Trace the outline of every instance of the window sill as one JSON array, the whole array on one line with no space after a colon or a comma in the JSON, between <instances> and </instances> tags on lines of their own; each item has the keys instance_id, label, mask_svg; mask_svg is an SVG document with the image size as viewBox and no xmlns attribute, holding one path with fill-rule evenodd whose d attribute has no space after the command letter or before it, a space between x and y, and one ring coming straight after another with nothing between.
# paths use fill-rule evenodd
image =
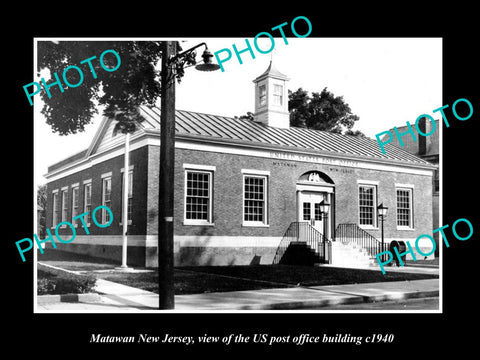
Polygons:
<instances>
[{"instance_id":1,"label":"window sill","mask_svg":"<svg viewBox=\"0 0 480 360\"><path fill-rule=\"evenodd\" d=\"M397 230L400 231L415 231L415 229L414 228L406 227L397 226Z\"/></svg>"},{"instance_id":2,"label":"window sill","mask_svg":"<svg viewBox=\"0 0 480 360\"><path fill-rule=\"evenodd\" d=\"M370 225L358 225L361 229L368 230L379 230L379 227L377 227Z\"/></svg>"},{"instance_id":3,"label":"window sill","mask_svg":"<svg viewBox=\"0 0 480 360\"><path fill-rule=\"evenodd\" d=\"M183 225L188 226L215 226L215 224L213 223L201 222L197 222L183 221Z\"/></svg>"},{"instance_id":4,"label":"window sill","mask_svg":"<svg viewBox=\"0 0 480 360\"><path fill-rule=\"evenodd\" d=\"M242 225L242 227L261 227L268 228L269 226L269 224L259 223L250 223L244 222Z\"/></svg>"}]
</instances>

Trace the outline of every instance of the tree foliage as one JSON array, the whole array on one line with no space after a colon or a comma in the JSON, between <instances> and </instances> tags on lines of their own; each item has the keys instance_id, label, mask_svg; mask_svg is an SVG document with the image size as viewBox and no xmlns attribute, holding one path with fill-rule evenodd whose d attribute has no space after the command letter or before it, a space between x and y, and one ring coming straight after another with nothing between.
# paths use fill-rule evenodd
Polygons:
<instances>
[{"instance_id":1,"label":"tree foliage","mask_svg":"<svg viewBox=\"0 0 480 360\"><path fill-rule=\"evenodd\" d=\"M290 113L290 125L296 127L300 127L337 133L344 133L349 135L362 136L366 136L359 130L353 131L352 128L359 117L351 112L349 105L344 101L343 96L336 96L325 88L320 93L314 92L310 96L306 90L300 88L293 92L289 90L289 101L288 106Z\"/></svg>"},{"instance_id":2,"label":"tree foliage","mask_svg":"<svg viewBox=\"0 0 480 360\"><path fill-rule=\"evenodd\" d=\"M142 120L137 110L139 105L154 105L160 94L160 71L155 68L161 57L161 42L149 41L38 41L38 71L48 69L50 74L57 73L64 88L63 94L57 86L50 87L51 99L43 90L41 94L44 105L42 112L53 131L63 135L73 134L83 130L92 120L93 116L98 113L98 105L104 105L103 115L114 118L120 122L118 129L124 132L134 130L135 121ZM78 87L70 88L64 83L62 77L64 69L71 65L77 66L82 70L84 77L83 82ZM101 67L99 57L107 49L112 49L118 53L121 59L121 65L116 71L108 72ZM103 60L106 67L113 68L118 64L115 55L106 53ZM66 73L68 83L77 84L80 80L78 72L73 70ZM80 61L96 56L91 62L97 77L93 76L88 63L80 64ZM46 84L53 83L53 76ZM180 72L176 77L180 77L184 74ZM181 49L178 43L176 48Z\"/></svg>"}]
</instances>

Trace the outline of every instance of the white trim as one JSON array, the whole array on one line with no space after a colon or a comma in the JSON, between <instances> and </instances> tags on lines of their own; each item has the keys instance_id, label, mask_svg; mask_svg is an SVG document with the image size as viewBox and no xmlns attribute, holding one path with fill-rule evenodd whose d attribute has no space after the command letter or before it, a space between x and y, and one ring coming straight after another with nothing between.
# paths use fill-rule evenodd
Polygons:
<instances>
[{"instance_id":1,"label":"white trim","mask_svg":"<svg viewBox=\"0 0 480 360\"><path fill-rule=\"evenodd\" d=\"M59 189L63 192L64 191L67 191L69 187L68 185L66 186L65 186Z\"/></svg>"},{"instance_id":2,"label":"white trim","mask_svg":"<svg viewBox=\"0 0 480 360\"><path fill-rule=\"evenodd\" d=\"M241 173L244 174L259 175L270 176L270 171L261 170L249 169L241 169Z\"/></svg>"},{"instance_id":3,"label":"white trim","mask_svg":"<svg viewBox=\"0 0 480 360\"><path fill-rule=\"evenodd\" d=\"M269 193L268 189L269 175L261 175L250 173L243 173L242 180L242 226L251 227L269 227L268 215L269 215L268 207L269 205ZM263 199L264 206L263 222L257 221L251 221L245 220L245 177L251 177L264 179L264 201Z\"/></svg>"},{"instance_id":4,"label":"white trim","mask_svg":"<svg viewBox=\"0 0 480 360\"><path fill-rule=\"evenodd\" d=\"M192 235L174 235L174 242L176 252L179 247L205 247L209 248L220 247L247 247L251 248L260 247L270 247L274 248L278 247L282 237L266 236L212 236L204 235L200 236ZM105 245L122 246L122 235L77 235L73 243L77 244L98 245ZM132 246L158 247L158 235L128 235L128 245Z\"/></svg>"},{"instance_id":5,"label":"white trim","mask_svg":"<svg viewBox=\"0 0 480 360\"><path fill-rule=\"evenodd\" d=\"M208 171L213 172L211 171L216 171L216 166L206 165L193 164L183 163L183 167L184 169L193 170L199 170Z\"/></svg>"},{"instance_id":6,"label":"white trim","mask_svg":"<svg viewBox=\"0 0 480 360\"><path fill-rule=\"evenodd\" d=\"M375 159L368 159L346 158L344 156L332 154L307 154L301 151L284 151L272 148L255 148L254 145L224 144L201 143L196 141L176 139L174 148L241 155L282 160L291 160L295 161L363 169L386 171L418 175L433 176L433 169L428 169L429 165L413 164L408 163L400 164L392 164L384 163ZM124 144L117 144L111 148L107 149L102 154L92 154L88 157L74 163L65 165L44 175L49 182L57 180L77 172L91 167L94 165L119 156L124 155ZM159 135L148 133L140 133L131 139L130 150L135 150L147 145L160 146L160 140Z\"/></svg>"},{"instance_id":7,"label":"white trim","mask_svg":"<svg viewBox=\"0 0 480 360\"><path fill-rule=\"evenodd\" d=\"M79 187L79 182L76 183L72 184L71 183L71 188Z\"/></svg>"},{"instance_id":8,"label":"white trim","mask_svg":"<svg viewBox=\"0 0 480 360\"><path fill-rule=\"evenodd\" d=\"M92 179L91 178L83 181L83 185L90 184L92 183Z\"/></svg>"},{"instance_id":9,"label":"white trim","mask_svg":"<svg viewBox=\"0 0 480 360\"><path fill-rule=\"evenodd\" d=\"M304 162L354 168L395 172L419 175L433 176L433 169L425 169L428 165L424 166L406 163L402 165L387 164L376 162L374 158L369 161L362 159L348 160L339 156L329 155L306 154L299 151L294 151L288 152L275 149L276 150L253 148L248 148L248 146L235 146L235 144L227 144L230 146L222 146L215 144L201 143L177 139L175 143L176 148L202 151L241 155L253 157L260 157L281 160L291 160L299 162ZM279 157L278 154L283 154L285 157Z\"/></svg>"},{"instance_id":10,"label":"white trim","mask_svg":"<svg viewBox=\"0 0 480 360\"><path fill-rule=\"evenodd\" d=\"M398 207L397 205L396 207L395 216L396 214L396 226L397 230L405 231L411 230L415 230L414 225L414 201L413 197L414 197L413 191L414 191L413 185L409 186L396 186L401 184L395 184L395 202L396 206L398 203L398 198L397 191L399 190L408 191L409 193L409 203L410 207L409 208L410 212L409 217L409 222L410 226L400 225L398 225Z\"/></svg>"},{"instance_id":11,"label":"white trim","mask_svg":"<svg viewBox=\"0 0 480 360\"><path fill-rule=\"evenodd\" d=\"M323 183L317 185L311 184L307 185L305 184L301 184L297 183L296 188L297 191L304 191L321 192L334 193L335 191L335 187L332 183L332 185Z\"/></svg>"},{"instance_id":12,"label":"white trim","mask_svg":"<svg viewBox=\"0 0 480 360\"><path fill-rule=\"evenodd\" d=\"M178 235L174 235L174 241L176 246L187 247L205 247L209 248L216 247L247 247L251 248L262 247L270 247L277 248L282 238L281 236L274 237L264 236L214 236Z\"/></svg>"},{"instance_id":13,"label":"white trim","mask_svg":"<svg viewBox=\"0 0 480 360\"><path fill-rule=\"evenodd\" d=\"M357 179L357 184L374 185L379 186L379 181L369 180L365 180Z\"/></svg>"},{"instance_id":14,"label":"white trim","mask_svg":"<svg viewBox=\"0 0 480 360\"><path fill-rule=\"evenodd\" d=\"M183 220L183 225L187 225L189 226L193 225L210 226L214 226L213 217L213 178L214 170L208 170L192 168L184 168L184 195L183 199L184 203ZM186 219L187 207L187 172L197 172L201 173L208 174L208 180L209 184L208 191L209 196L208 201L208 220L198 219Z\"/></svg>"},{"instance_id":15,"label":"white trim","mask_svg":"<svg viewBox=\"0 0 480 360\"><path fill-rule=\"evenodd\" d=\"M52 190L52 194L58 193L59 191L58 187L57 189Z\"/></svg>"},{"instance_id":16,"label":"white trim","mask_svg":"<svg viewBox=\"0 0 480 360\"><path fill-rule=\"evenodd\" d=\"M134 165L129 165L129 172L133 171L134 169ZM124 172L124 168L123 166L120 170L121 174L122 173Z\"/></svg>"},{"instance_id":17,"label":"white trim","mask_svg":"<svg viewBox=\"0 0 480 360\"><path fill-rule=\"evenodd\" d=\"M101 205L107 207L105 200L105 190L107 181L110 181L110 194L109 192L110 198L110 202L111 204L112 192L112 180L111 171L110 173L104 174L102 176L101 200ZM103 208L102 207L101 218L102 224L106 224L107 223L106 218L107 210ZM93 215L93 211L92 211L92 217ZM110 205L109 209L112 206Z\"/></svg>"},{"instance_id":18,"label":"white trim","mask_svg":"<svg viewBox=\"0 0 480 360\"><path fill-rule=\"evenodd\" d=\"M407 184L395 183L395 187L398 188L396 187L405 188L409 188L414 189L414 184Z\"/></svg>"},{"instance_id":19,"label":"white trim","mask_svg":"<svg viewBox=\"0 0 480 360\"><path fill-rule=\"evenodd\" d=\"M103 174L101 174L101 178L103 179L105 178L112 177L112 171L108 172Z\"/></svg>"},{"instance_id":20,"label":"white trim","mask_svg":"<svg viewBox=\"0 0 480 360\"><path fill-rule=\"evenodd\" d=\"M375 230L379 228L378 225L378 212L377 208L378 204L378 182L368 181L357 181L357 216L359 227L363 229ZM373 201L374 199L373 210L373 225L367 224L360 224L360 194L359 189L361 186L370 187L374 188Z\"/></svg>"}]
</instances>

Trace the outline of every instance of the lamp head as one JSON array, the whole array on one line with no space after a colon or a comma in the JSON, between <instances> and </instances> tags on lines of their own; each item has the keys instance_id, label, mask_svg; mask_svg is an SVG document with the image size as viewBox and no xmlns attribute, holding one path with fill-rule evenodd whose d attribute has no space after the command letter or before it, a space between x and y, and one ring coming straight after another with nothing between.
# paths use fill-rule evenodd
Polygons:
<instances>
[{"instance_id":1,"label":"lamp head","mask_svg":"<svg viewBox=\"0 0 480 360\"><path fill-rule=\"evenodd\" d=\"M383 206L383 203L382 203L377 207L379 216L383 217L382 218L386 217L388 211L388 207Z\"/></svg>"},{"instance_id":2,"label":"lamp head","mask_svg":"<svg viewBox=\"0 0 480 360\"><path fill-rule=\"evenodd\" d=\"M320 203L320 212L326 214L328 213L330 205L331 204L326 201L327 200L322 200Z\"/></svg>"},{"instance_id":3,"label":"lamp head","mask_svg":"<svg viewBox=\"0 0 480 360\"><path fill-rule=\"evenodd\" d=\"M219 65L212 62L212 58L213 56L210 51L206 48L202 55L203 61L203 63L201 64L196 65L195 68L200 71L214 71L220 69Z\"/></svg>"}]
</instances>

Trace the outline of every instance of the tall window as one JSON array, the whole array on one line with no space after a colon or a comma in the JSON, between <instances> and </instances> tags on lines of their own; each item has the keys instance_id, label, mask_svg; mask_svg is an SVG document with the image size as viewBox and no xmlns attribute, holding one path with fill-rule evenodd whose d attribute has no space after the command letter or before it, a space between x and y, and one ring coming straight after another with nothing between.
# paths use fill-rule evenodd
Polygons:
<instances>
[{"instance_id":1,"label":"tall window","mask_svg":"<svg viewBox=\"0 0 480 360\"><path fill-rule=\"evenodd\" d=\"M61 198L62 204L61 206L62 210L61 221L63 222L67 221L68 202L68 189L64 189L66 190L62 190Z\"/></svg>"},{"instance_id":2,"label":"tall window","mask_svg":"<svg viewBox=\"0 0 480 360\"><path fill-rule=\"evenodd\" d=\"M376 186L368 185L359 185L359 224L362 225L372 226L376 226Z\"/></svg>"},{"instance_id":3,"label":"tall window","mask_svg":"<svg viewBox=\"0 0 480 360\"><path fill-rule=\"evenodd\" d=\"M78 214L79 200L79 190L78 186L72 188L72 224L76 225L75 224L77 220L74 220L74 219L79 213Z\"/></svg>"},{"instance_id":4,"label":"tall window","mask_svg":"<svg viewBox=\"0 0 480 360\"><path fill-rule=\"evenodd\" d=\"M52 226L55 227L59 222L59 206L58 201L59 197L58 195L58 191L57 191L53 193L53 213Z\"/></svg>"},{"instance_id":5,"label":"tall window","mask_svg":"<svg viewBox=\"0 0 480 360\"><path fill-rule=\"evenodd\" d=\"M107 207L111 210L111 177L106 177L102 179L102 205ZM110 214L106 209L102 209L102 224L105 224L110 222Z\"/></svg>"},{"instance_id":6,"label":"tall window","mask_svg":"<svg viewBox=\"0 0 480 360\"><path fill-rule=\"evenodd\" d=\"M91 202L91 189L92 191L91 183L85 183L84 186L84 211L88 214L84 217L86 224L90 224L90 219L92 207Z\"/></svg>"},{"instance_id":7,"label":"tall window","mask_svg":"<svg viewBox=\"0 0 480 360\"><path fill-rule=\"evenodd\" d=\"M211 207L212 209L212 172L200 171L186 170L186 188L185 211L185 220L190 223L197 223L199 224L212 222Z\"/></svg>"},{"instance_id":8,"label":"tall window","mask_svg":"<svg viewBox=\"0 0 480 360\"><path fill-rule=\"evenodd\" d=\"M412 213L412 189L402 188L397 188L396 192L397 204L397 226L409 228L413 228Z\"/></svg>"},{"instance_id":9,"label":"tall window","mask_svg":"<svg viewBox=\"0 0 480 360\"><path fill-rule=\"evenodd\" d=\"M281 85L276 85L275 83L274 87L273 96L273 103L276 105L280 105L280 107L283 103L283 86Z\"/></svg>"},{"instance_id":10,"label":"tall window","mask_svg":"<svg viewBox=\"0 0 480 360\"><path fill-rule=\"evenodd\" d=\"M128 174L128 198L127 209L128 223L130 224L132 220L133 208L133 172L131 169ZM121 214L121 218L123 222L123 193L124 185L123 184L124 178L122 173L122 182L121 186L122 192L122 199Z\"/></svg>"},{"instance_id":11,"label":"tall window","mask_svg":"<svg viewBox=\"0 0 480 360\"><path fill-rule=\"evenodd\" d=\"M244 222L252 224L266 224L267 222L266 212L267 208L266 206L267 192L267 176L260 176L244 175Z\"/></svg>"},{"instance_id":12,"label":"tall window","mask_svg":"<svg viewBox=\"0 0 480 360\"><path fill-rule=\"evenodd\" d=\"M266 104L266 85L263 85L259 86L259 105L262 106Z\"/></svg>"}]
</instances>

